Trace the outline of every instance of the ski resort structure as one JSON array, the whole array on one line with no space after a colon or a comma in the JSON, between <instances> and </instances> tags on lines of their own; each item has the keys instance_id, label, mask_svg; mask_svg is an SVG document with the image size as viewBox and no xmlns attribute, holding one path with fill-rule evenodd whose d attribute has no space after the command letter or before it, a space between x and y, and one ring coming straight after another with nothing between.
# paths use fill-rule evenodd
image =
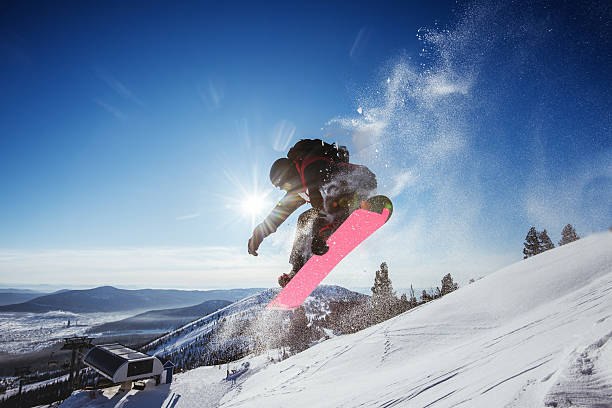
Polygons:
<instances>
[{"instance_id":1,"label":"ski resort structure","mask_svg":"<svg viewBox=\"0 0 612 408\"><path fill-rule=\"evenodd\" d=\"M162 374L163 368L161 361L157 358L126 347L117 343L112 344L98 345L93 347L84 357L84 363L96 371L109 380L114 383L124 383L153 377L157 377Z\"/></svg>"}]
</instances>

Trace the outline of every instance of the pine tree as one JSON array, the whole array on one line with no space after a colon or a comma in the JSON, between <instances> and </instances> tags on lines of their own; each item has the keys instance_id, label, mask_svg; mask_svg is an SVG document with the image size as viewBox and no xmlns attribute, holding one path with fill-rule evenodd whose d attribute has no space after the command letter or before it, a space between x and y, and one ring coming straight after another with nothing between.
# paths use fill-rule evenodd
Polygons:
<instances>
[{"instance_id":1,"label":"pine tree","mask_svg":"<svg viewBox=\"0 0 612 408\"><path fill-rule=\"evenodd\" d=\"M414 290L412 285L411 285L409 294L410 296L409 300L410 306L411 308L415 307L418 303Z\"/></svg>"},{"instance_id":2,"label":"pine tree","mask_svg":"<svg viewBox=\"0 0 612 408\"><path fill-rule=\"evenodd\" d=\"M391 296L395 297L395 294L393 290L392 283L389 277L387 264L384 261L380 266L380 270L376 271L376 273L374 285L371 289L373 296L389 297Z\"/></svg>"},{"instance_id":3,"label":"pine tree","mask_svg":"<svg viewBox=\"0 0 612 408\"><path fill-rule=\"evenodd\" d=\"M458 289L458 284L454 282L450 273L449 273L443 277L441 282L442 284L441 295L443 296L453 291Z\"/></svg>"},{"instance_id":4,"label":"pine tree","mask_svg":"<svg viewBox=\"0 0 612 408\"><path fill-rule=\"evenodd\" d=\"M400 298L399 305L399 312L402 313L410 309L412 307L411 306L406 294L404 293L403 293Z\"/></svg>"},{"instance_id":5,"label":"pine tree","mask_svg":"<svg viewBox=\"0 0 612 408\"><path fill-rule=\"evenodd\" d=\"M378 322L386 320L395 315L397 311L399 302L394 292L391 281L389 277L387 264L383 262L380 267L380 270L376 271L376 275L374 285L371 289L372 291L372 301L375 318Z\"/></svg>"},{"instance_id":6,"label":"pine tree","mask_svg":"<svg viewBox=\"0 0 612 408\"><path fill-rule=\"evenodd\" d=\"M550 238L547 234L547 232L545 228L542 232L538 235L541 247L542 252L555 248L555 246Z\"/></svg>"},{"instance_id":7,"label":"pine tree","mask_svg":"<svg viewBox=\"0 0 612 408\"><path fill-rule=\"evenodd\" d=\"M524 244L525 248L523 249L524 259L539 254L541 251L542 253L540 241L538 237L538 233L535 228L536 227L531 227L526 237Z\"/></svg>"},{"instance_id":8,"label":"pine tree","mask_svg":"<svg viewBox=\"0 0 612 408\"><path fill-rule=\"evenodd\" d=\"M432 298L425 289L422 292L421 299L422 303L424 303L428 302L432 300Z\"/></svg>"},{"instance_id":9,"label":"pine tree","mask_svg":"<svg viewBox=\"0 0 612 408\"><path fill-rule=\"evenodd\" d=\"M558 244L561 246L566 244L577 240L581 238L577 235L577 234L574 228L571 224L567 224L563 229L562 231L562 235L561 239Z\"/></svg>"}]
</instances>

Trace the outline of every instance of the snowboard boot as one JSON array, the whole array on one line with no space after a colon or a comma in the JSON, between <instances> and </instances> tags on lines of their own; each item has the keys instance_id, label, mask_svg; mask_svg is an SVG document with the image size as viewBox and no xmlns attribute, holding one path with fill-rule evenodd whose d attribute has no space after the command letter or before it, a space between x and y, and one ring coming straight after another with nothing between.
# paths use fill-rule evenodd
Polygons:
<instances>
[{"instance_id":1,"label":"snowboard boot","mask_svg":"<svg viewBox=\"0 0 612 408\"><path fill-rule=\"evenodd\" d=\"M284 288L288 283L291 279L289 275L285 273L280 276L279 275L278 281L279 285Z\"/></svg>"},{"instance_id":2,"label":"snowboard boot","mask_svg":"<svg viewBox=\"0 0 612 408\"><path fill-rule=\"evenodd\" d=\"M295 275L296 275L297 271L292 271L288 274L283 274L278 278L278 282L280 286L284 288Z\"/></svg>"}]
</instances>

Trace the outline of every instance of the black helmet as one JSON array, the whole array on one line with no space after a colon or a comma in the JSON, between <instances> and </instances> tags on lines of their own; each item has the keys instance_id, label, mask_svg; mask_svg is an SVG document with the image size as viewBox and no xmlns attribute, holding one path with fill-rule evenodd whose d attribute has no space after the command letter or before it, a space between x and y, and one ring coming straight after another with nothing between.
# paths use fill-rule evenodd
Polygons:
<instances>
[{"instance_id":1,"label":"black helmet","mask_svg":"<svg viewBox=\"0 0 612 408\"><path fill-rule=\"evenodd\" d=\"M294 163L289 158L280 158L273 163L270 172L270 180L274 186L282 188L284 190L288 190L297 186L293 185L299 183L298 173Z\"/></svg>"}]
</instances>

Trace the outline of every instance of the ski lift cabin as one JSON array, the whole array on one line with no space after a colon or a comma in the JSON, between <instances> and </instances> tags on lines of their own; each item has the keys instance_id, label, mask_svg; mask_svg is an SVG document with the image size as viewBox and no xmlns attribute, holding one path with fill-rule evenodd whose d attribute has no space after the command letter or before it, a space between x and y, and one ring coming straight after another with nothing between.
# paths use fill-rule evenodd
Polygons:
<instances>
[{"instance_id":1,"label":"ski lift cabin","mask_svg":"<svg viewBox=\"0 0 612 408\"><path fill-rule=\"evenodd\" d=\"M84 358L84 363L114 383L124 383L142 379L160 376L163 370L162 364L158 358L134 350L117 343L111 344L97 345L90 349Z\"/></svg>"}]
</instances>

